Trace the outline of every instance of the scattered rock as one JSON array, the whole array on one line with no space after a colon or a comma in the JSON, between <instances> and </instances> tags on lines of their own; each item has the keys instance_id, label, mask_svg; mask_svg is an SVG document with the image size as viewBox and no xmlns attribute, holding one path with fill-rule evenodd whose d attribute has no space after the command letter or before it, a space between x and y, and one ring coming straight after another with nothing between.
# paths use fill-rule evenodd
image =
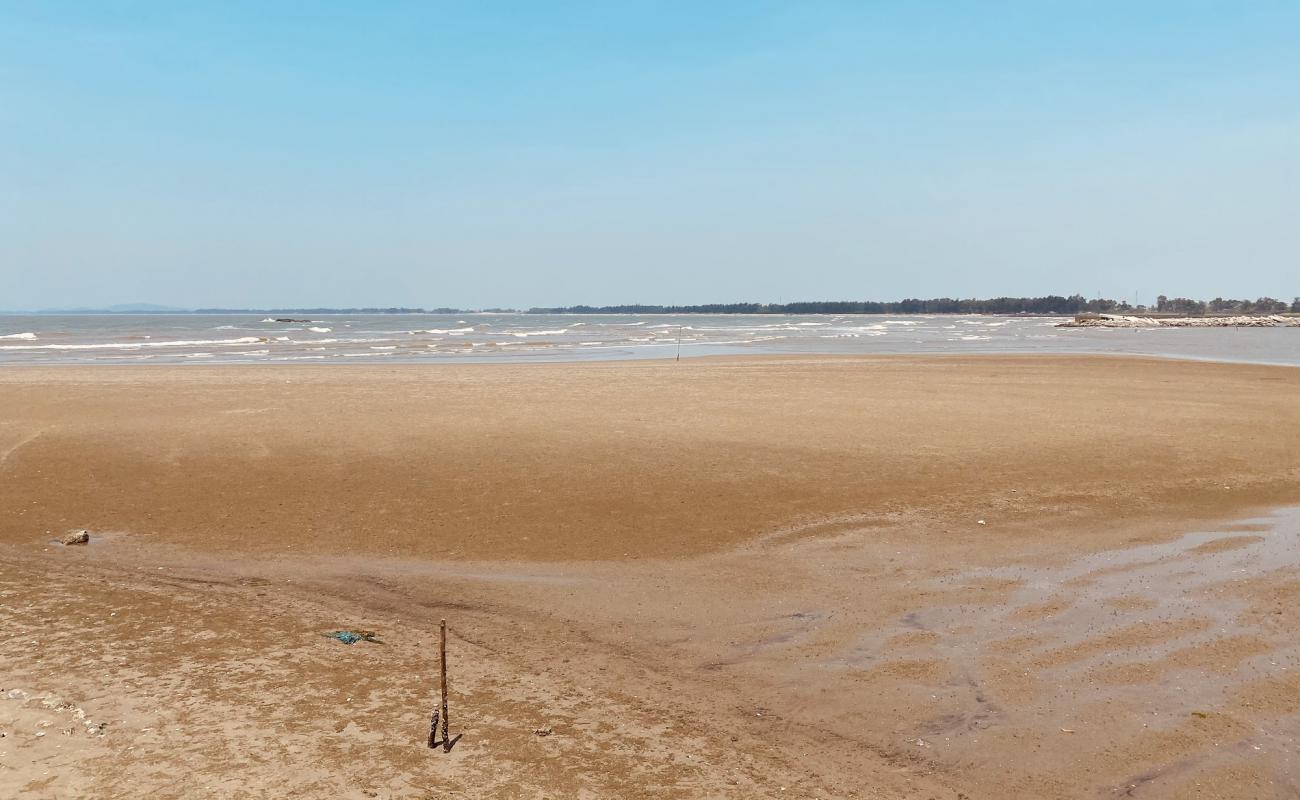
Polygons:
<instances>
[{"instance_id":1,"label":"scattered rock","mask_svg":"<svg viewBox=\"0 0 1300 800\"><path fill-rule=\"evenodd\" d=\"M1300 317L1277 315L1245 315L1190 317L1169 317L1107 314L1080 314L1071 321L1058 323L1057 327L1151 328L1170 327L1182 328L1191 327L1300 327Z\"/></svg>"},{"instance_id":2,"label":"scattered rock","mask_svg":"<svg viewBox=\"0 0 1300 800\"><path fill-rule=\"evenodd\" d=\"M63 545L86 545L90 540L90 535L88 530L83 529L68 531L60 540Z\"/></svg>"},{"instance_id":3,"label":"scattered rock","mask_svg":"<svg viewBox=\"0 0 1300 800\"><path fill-rule=\"evenodd\" d=\"M550 725L545 727L534 730L534 735L541 737L549 736L553 733L553 729Z\"/></svg>"}]
</instances>

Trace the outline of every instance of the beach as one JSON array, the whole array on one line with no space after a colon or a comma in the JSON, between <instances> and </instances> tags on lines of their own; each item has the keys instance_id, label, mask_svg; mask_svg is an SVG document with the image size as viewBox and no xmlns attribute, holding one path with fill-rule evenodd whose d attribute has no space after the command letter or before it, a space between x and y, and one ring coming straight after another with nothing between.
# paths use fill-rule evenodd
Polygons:
<instances>
[{"instance_id":1,"label":"beach","mask_svg":"<svg viewBox=\"0 0 1300 800\"><path fill-rule=\"evenodd\" d=\"M1300 371L1291 367L1089 355L766 355L762 356L564 363L25 366L0 370L0 677L0 794L40 797L744 797L871 798L1290 797L1300 790L1300 550ZM450 627L452 753L423 746L436 688L436 630L443 617ZM374 630L383 643L344 645L319 634L344 627ZM88 546L54 544L69 528L90 530Z\"/></svg>"}]
</instances>

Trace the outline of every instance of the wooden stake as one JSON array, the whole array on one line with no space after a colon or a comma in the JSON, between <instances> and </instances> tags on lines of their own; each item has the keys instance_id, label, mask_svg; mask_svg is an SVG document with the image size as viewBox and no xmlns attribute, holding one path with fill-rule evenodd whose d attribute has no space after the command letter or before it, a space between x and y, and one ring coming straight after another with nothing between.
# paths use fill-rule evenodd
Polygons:
<instances>
[{"instance_id":1,"label":"wooden stake","mask_svg":"<svg viewBox=\"0 0 1300 800\"><path fill-rule=\"evenodd\" d=\"M430 749L436 748L439 743L438 738L438 732L440 717L439 706L435 705L431 713L428 740L427 744Z\"/></svg>"},{"instance_id":2,"label":"wooden stake","mask_svg":"<svg viewBox=\"0 0 1300 800\"><path fill-rule=\"evenodd\" d=\"M442 744L444 752L450 752L456 741L449 737L449 724L446 649L446 619L440 621L440 678L441 704L432 710L428 740L428 747L432 749ZM439 739L439 725L441 721L441 739Z\"/></svg>"},{"instance_id":3,"label":"wooden stake","mask_svg":"<svg viewBox=\"0 0 1300 800\"><path fill-rule=\"evenodd\" d=\"M446 641L446 622L444 618L440 624L440 653L441 675L441 733L444 752L450 752L452 745L449 735L449 725L447 679Z\"/></svg>"}]
</instances>

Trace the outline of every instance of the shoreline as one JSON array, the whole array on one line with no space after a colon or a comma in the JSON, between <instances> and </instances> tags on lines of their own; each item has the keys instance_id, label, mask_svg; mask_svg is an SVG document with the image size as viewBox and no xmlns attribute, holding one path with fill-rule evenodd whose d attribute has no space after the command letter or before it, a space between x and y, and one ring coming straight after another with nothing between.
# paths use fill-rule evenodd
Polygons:
<instances>
[{"instance_id":1,"label":"shoreline","mask_svg":"<svg viewBox=\"0 0 1300 800\"><path fill-rule=\"evenodd\" d=\"M62 360L64 361L0 362L0 374L7 370L70 369L264 369L377 369L438 368L449 366L545 366L654 363L669 364L679 362L674 356L631 352L646 347L628 348L610 344L609 349L627 349L629 353L619 356L579 357L564 353L513 356L485 354L480 356L455 354L423 359L404 357L343 362L229 360L221 361L162 361L151 363ZM1143 360L1265 367L1299 368L1300 362L1176 353L1151 353L1110 350L1030 351L985 350L974 348L955 353L898 351L860 353L801 351L796 350L755 352L736 348L724 353L690 354L684 342L680 361L749 361L802 359L811 360L834 359L850 360L959 359L1100 359ZM676 346L664 343L663 348L670 349ZM716 347L706 344L695 347Z\"/></svg>"},{"instance_id":2,"label":"shoreline","mask_svg":"<svg viewBox=\"0 0 1300 800\"><path fill-rule=\"evenodd\" d=\"M490 315L471 318L424 316L397 323L386 317L339 317L287 326L236 317L171 320L159 316L97 322L91 318L71 319L43 327L30 324L0 343L0 368L6 365L268 364L275 365L317 364L570 363L607 360L628 361L704 357L930 355L1129 355L1206 359L1231 363L1277 363L1300 365L1300 357L1289 328L1233 328L1252 332L1225 336L1207 327L1176 334L1152 334L1150 325L1129 330L1090 326L1078 330L1059 326L1060 318L925 315L864 317L835 316L748 318L703 317L534 317Z\"/></svg>"}]
</instances>

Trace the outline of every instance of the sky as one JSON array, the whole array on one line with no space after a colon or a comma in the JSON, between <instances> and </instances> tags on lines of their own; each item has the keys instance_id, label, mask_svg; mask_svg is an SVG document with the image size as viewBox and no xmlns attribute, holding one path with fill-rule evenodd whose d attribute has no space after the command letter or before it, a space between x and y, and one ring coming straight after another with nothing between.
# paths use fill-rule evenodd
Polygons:
<instances>
[{"instance_id":1,"label":"sky","mask_svg":"<svg viewBox=\"0 0 1300 800\"><path fill-rule=\"evenodd\" d=\"M165 2L0 0L0 309L149 302L189 307L436 306L463 307L1083 294L1149 302L1157 293L1204 298L1300 294L1300 2L1167 0L1071 2L726 2Z\"/></svg>"}]
</instances>

